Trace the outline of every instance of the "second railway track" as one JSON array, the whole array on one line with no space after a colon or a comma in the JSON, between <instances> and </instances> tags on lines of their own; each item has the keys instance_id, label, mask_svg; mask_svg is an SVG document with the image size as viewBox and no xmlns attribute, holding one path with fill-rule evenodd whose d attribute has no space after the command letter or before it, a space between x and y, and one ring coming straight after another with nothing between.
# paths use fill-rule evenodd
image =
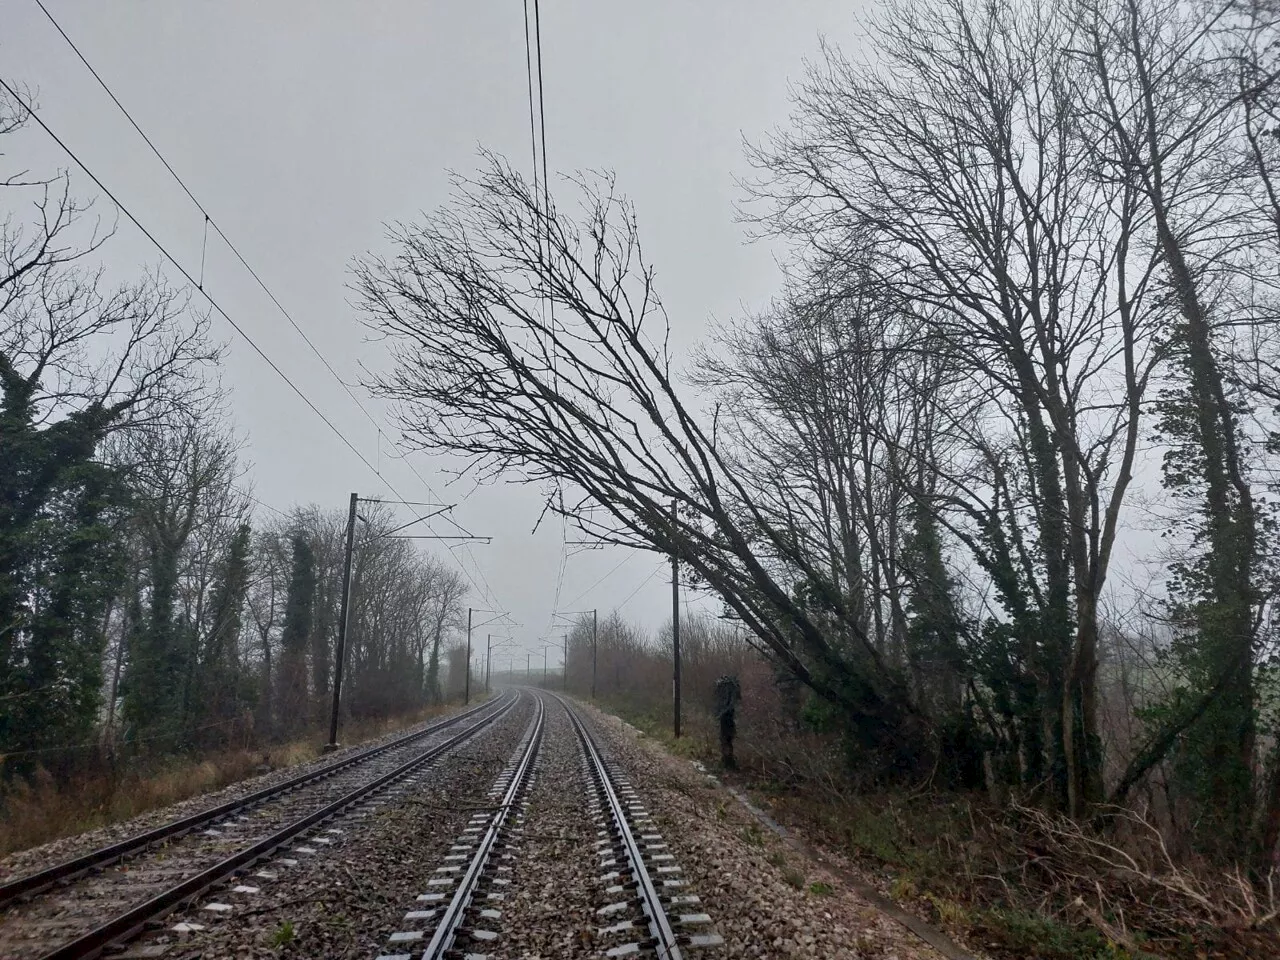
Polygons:
<instances>
[{"instance_id":1,"label":"second railway track","mask_svg":"<svg viewBox=\"0 0 1280 960\"><path fill-rule=\"evenodd\" d=\"M7 960L79 960L128 944L129 957L237 955L269 929L252 920L247 929L232 921L312 902L310 955L378 956L379 960L475 960L520 955L687 960L700 949L725 946L690 883L646 803L643 783L632 786L627 773L575 703L539 690L506 695L494 704L367 754L368 763L344 763L293 791L279 790L264 802L253 793L240 802L251 805L142 846L118 864L85 868L0 913L0 955ZM387 917L385 905L363 915L374 929L354 937L347 911L381 903L393 888L401 908ZM496 732L476 741L479 750L456 750L486 728ZM341 856L317 857L324 846L343 849ZM422 778L428 765L438 774Z\"/></svg>"},{"instance_id":2,"label":"second railway track","mask_svg":"<svg viewBox=\"0 0 1280 960\"><path fill-rule=\"evenodd\" d=\"M108 946L128 939L149 923L222 880L252 866L291 841L419 771L490 726L513 709L519 698L512 695L284 782L0 886L8 905L0 920L0 955L62 960L95 956ZM111 869L124 859L129 869Z\"/></svg>"}]
</instances>

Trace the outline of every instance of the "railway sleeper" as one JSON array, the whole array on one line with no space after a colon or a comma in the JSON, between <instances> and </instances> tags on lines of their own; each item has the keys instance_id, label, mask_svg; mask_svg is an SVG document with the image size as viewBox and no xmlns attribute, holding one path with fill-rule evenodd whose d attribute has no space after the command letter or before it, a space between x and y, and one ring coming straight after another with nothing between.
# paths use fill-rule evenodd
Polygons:
<instances>
[{"instance_id":1,"label":"railway sleeper","mask_svg":"<svg viewBox=\"0 0 1280 960\"><path fill-rule=\"evenodd\" d=\"M536 781L542 725L542 707L539 702L537 715L513 755L493 782L486 796L486 806L475 811L426 882L427 890L416 898L417 907L405 913L402 923L405 929L390 934L387 951L376 960L410 960L418 956L456 960L490 960L487 951L500 939L501 906L510 885L529 807L527 796ZM441 934L441 923L453 926Z\"/></svg>"},{"instance_id":2,"label":"railway sleeper","mask_svg":"<svg viewBox=\"0 0 1280 960\"><path fill-rule=\"evenodd\" d=\"M697 909L702 904L698 895L678 892L687 886L682 870L653 821L644 802L617 765L602 759L599 767L584 756L582 766L587 808L597 828L597 838L593 847L601 871L600 880L610 901L595 912L603 924L595 932L606 943L624 937L628 939L604 950L605 958L620 958L658 954L662 945L653 928L641 882L642 871L657 892L660 908L675 937L675 946L692 950L722 946L723 938L715 932L695 932L712 924L710 915ZM624 835L624 825L616 821L608 794L611 785L632 843Z\"/></svg>"}]
</instances>

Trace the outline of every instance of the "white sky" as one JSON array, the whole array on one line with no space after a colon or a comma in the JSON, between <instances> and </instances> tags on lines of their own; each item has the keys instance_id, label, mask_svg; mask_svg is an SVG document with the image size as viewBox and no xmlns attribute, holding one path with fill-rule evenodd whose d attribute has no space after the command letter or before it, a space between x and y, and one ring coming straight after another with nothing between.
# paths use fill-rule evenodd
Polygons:
<instances>
[{"instance_id":1,"label":"white sky","mask_svg":"<svg viewBox=\"0 0 1280 960\"><path fill-rule=\"evenodd\" d=\"M383 246L384 222L419 217L447 199L447 170L472 171L481 144L530 167L522 3L513 0L198 2L191 0L45 0L50 10L187 184L346 381L357 381L360 363L377 367L382 352L355 319L345 286L351 257ZM541 6L548 157L551 169L610 168L638 207L642 236L682 354L697 342L710 318L726 319L763 304L778 287L773 254L765 245L748 245L734 217L735 177L747 174L741 143L787 121L789 81L798 80L823 35L849 50L855 43L858 4L821 0L652 0L638 3L544 0ZM203 219L31 0L0 3L0 75L35 89L42 118L189 270L199 271ZM230 345L222 371L258 498L278 508L308 501L343 509L352 490L375 496L391 493L223 322L214 331ZM537 490L506 484L472 492L454 515L470 529L495 539L471 550L498 603L514 617L521 659L549 629L561 553L559 523L530 534L540 506ZM229 252L210 236L205 268L205 287L408 500L434 500L407 467L381 452L374 429ZM623 614L654 629L670 615L669 585L656 557L609 549L575 554L565 566L560 608L623 607ZM46 173L71 161L33 125L5 145L5 165ZM106 256L121 279L162 259L146 239L125 222ZM471 491L470 483L446 489L439 462L413 454L414 465L449 502ZM75 171L80 196L95 195L87 178ZM464 551L457 551L473 578L481 577ZM110 220L111 204L103 197L97 209Z\"/></svg>"}]
</instances>

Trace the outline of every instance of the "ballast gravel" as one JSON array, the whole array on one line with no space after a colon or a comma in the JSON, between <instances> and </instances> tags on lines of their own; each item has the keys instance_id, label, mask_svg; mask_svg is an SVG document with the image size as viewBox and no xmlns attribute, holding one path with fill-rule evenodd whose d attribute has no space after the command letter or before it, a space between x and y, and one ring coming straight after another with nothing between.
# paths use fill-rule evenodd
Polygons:
<instances>
[{"instance_id":1,"label":"ballast gravel","mask_svg":"<svg viewBox=\"0 0 1280 960\"><path fill-rule=\"evenodd\" d=\"M875 909L821 865L788 848L754 819L736 800L689 763L672 756L619 719L586 706L579 706L606 748L629 775L684 872L689 891L700 896L713 928L725 938L724 947L692 954L694 958L812 958L820 960L944 960L943 956Z\"/></svg>"},{"instance_id":2,"label":"ballast gravel","mask_svg":"<svg viewBox=\"0 0 1280 960\"><path fill-rule=\"evenodd\" d=\"M601 948L595 941L600 886L592 852L596 829L585 806L585 782L580 774L582 757L577 738L561 705L552 698L547 698L547 717L536 781L528 796L529 806L516 859L515 876L502 910L501 941L492 951L498 957L527 960L568 960L600 956Z\"/></svg>"},{"instance_id":3,"label":"ballast gravel","mask_svg":"<svg viewBox=\"0 0 1280 960\"><path fill-rule=\"evenodd\" d=\"M162 931L135 942L132 948L141 957L147 948L168 944L165 960L194 960L198 958L373 958L381 954L391 934L408 928L403 917L417 906L416 898L472 814L472 808L486 806L488 788L514 750L532 715L532 701L528 698L490 728L431 766L414 785L362 817L344 815L319 830L338 829L327 844L304 840L220 889L207 892L189 910L167 916ZM263 869L277 876L266 881L253 875ZM181 934L172 928L183 925L202 928ZM237 892L236 887L255 887L254 892ZM209 909L218 905L230 906L230 910Z\"/></svg>"},{"instance_id":4,"label":"ballast gravel","mask_svg":"<svg viewBox=\"0 0 1280 960\"><path fill-rule=\"evenodd\" d=\"M532 717L531 697L488 730L436 763L412 785L371 809L337 818L237 879L206 893L131 944L120 959L163 955L168 960L203 958L367 958L383 955L392 933L414 929L405 919L476 808L486 807L489 787L518 744ZM644 804L686 883L678 892L698 896L711 923L695 932L715 932L725 939L722 947L686 951L690 960L741 958L810 958L822 960L944 960L940 954L880 912L818 862L782 843L712 779L616 718L576 703L605 755L616 762ZM496 941L485 946L493 960L573 960L599 956L618 941L599 938L600 907L611 899L602 884L579 743L562 705L547 698L547 723L514 857ZM115 838L236 794L232 789L187 802L108 831ZM78 851L104 842L103 830L79 839ZM69 855L64 843L45 855L44 862ZM270 781L260 778L235 788L244 793Z\"/></svg>"},{"instance_id":5,"label":"ballast gravel","mask_svg":"<svg viewBox=\"0 0 1280 960\"><path fill-rule=\"evenodd\" d=\"M134 817L10 854L0 860L0 883L129 838L145 831L241 797L327 765L356 753L437 724L463 710L457 709L369 740L343 747L333 752L302 763L278 768L234 783L215 791L194 796L170 805L154 809Z\"/></svg>"}]
</instances>

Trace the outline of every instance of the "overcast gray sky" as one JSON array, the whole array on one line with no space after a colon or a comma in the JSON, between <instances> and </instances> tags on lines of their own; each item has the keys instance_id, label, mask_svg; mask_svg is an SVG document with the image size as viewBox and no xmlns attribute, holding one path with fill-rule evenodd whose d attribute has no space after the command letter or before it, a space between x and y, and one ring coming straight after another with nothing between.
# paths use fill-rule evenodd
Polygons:
<instances>
[{"instance_id":1,"label":"overcast gray sky","mask_svg":"<svg viewBox=\"0 0 1280 960\"><path fill-rule=\"evenodd\" d=\"M346 288L351 257L383 246L384 222L419 217L447 199L447 171L471 171L481 144L530 168L522 2L515 0L420 0L252 2L45 0L50 10L196 195L346 381L358 380L360 363L378 366L381 354L354 317ZM860 4L825 0L541 0L548 158L552 169L611 168L638 208L642 235L672 322L674 345L685 356L713 318L727 319L764 303L778 286L773 250L748 242L734 218L735 176L746 173L741 138L756 139L788 118L788 90L823 37L852 48ZM31 0L3 0L0 16L0 73L37 91L40 115L182 262L199 268L203 219ZM343 508L350 492L388 496L390 492L224 323L214 329L230 346L222 371L258 498L276 507L311 502ZM493 543L453 554L523 626L514 633L525 649L548 630L562 552L558 522L531 534L540 503L538 491L517 485L448 488L439 463L415 453L416 469L448 500L470 493L455 515ZM430 494L376 433L232 255L211 237L205 267L206 287L408 500L430 500ZM614 608L654 629L670 615L670 589L655 557L610 549L576 553L565 563L560 608ZM70 162L34 125L6 145L8 164L43 172ZM122 277L161 258L140 233L124 223L106 258ZM92 183L76 173L80 195L93 196ZM105 197L98 212L114 215Z\"/></svg>"}]
</instances>

